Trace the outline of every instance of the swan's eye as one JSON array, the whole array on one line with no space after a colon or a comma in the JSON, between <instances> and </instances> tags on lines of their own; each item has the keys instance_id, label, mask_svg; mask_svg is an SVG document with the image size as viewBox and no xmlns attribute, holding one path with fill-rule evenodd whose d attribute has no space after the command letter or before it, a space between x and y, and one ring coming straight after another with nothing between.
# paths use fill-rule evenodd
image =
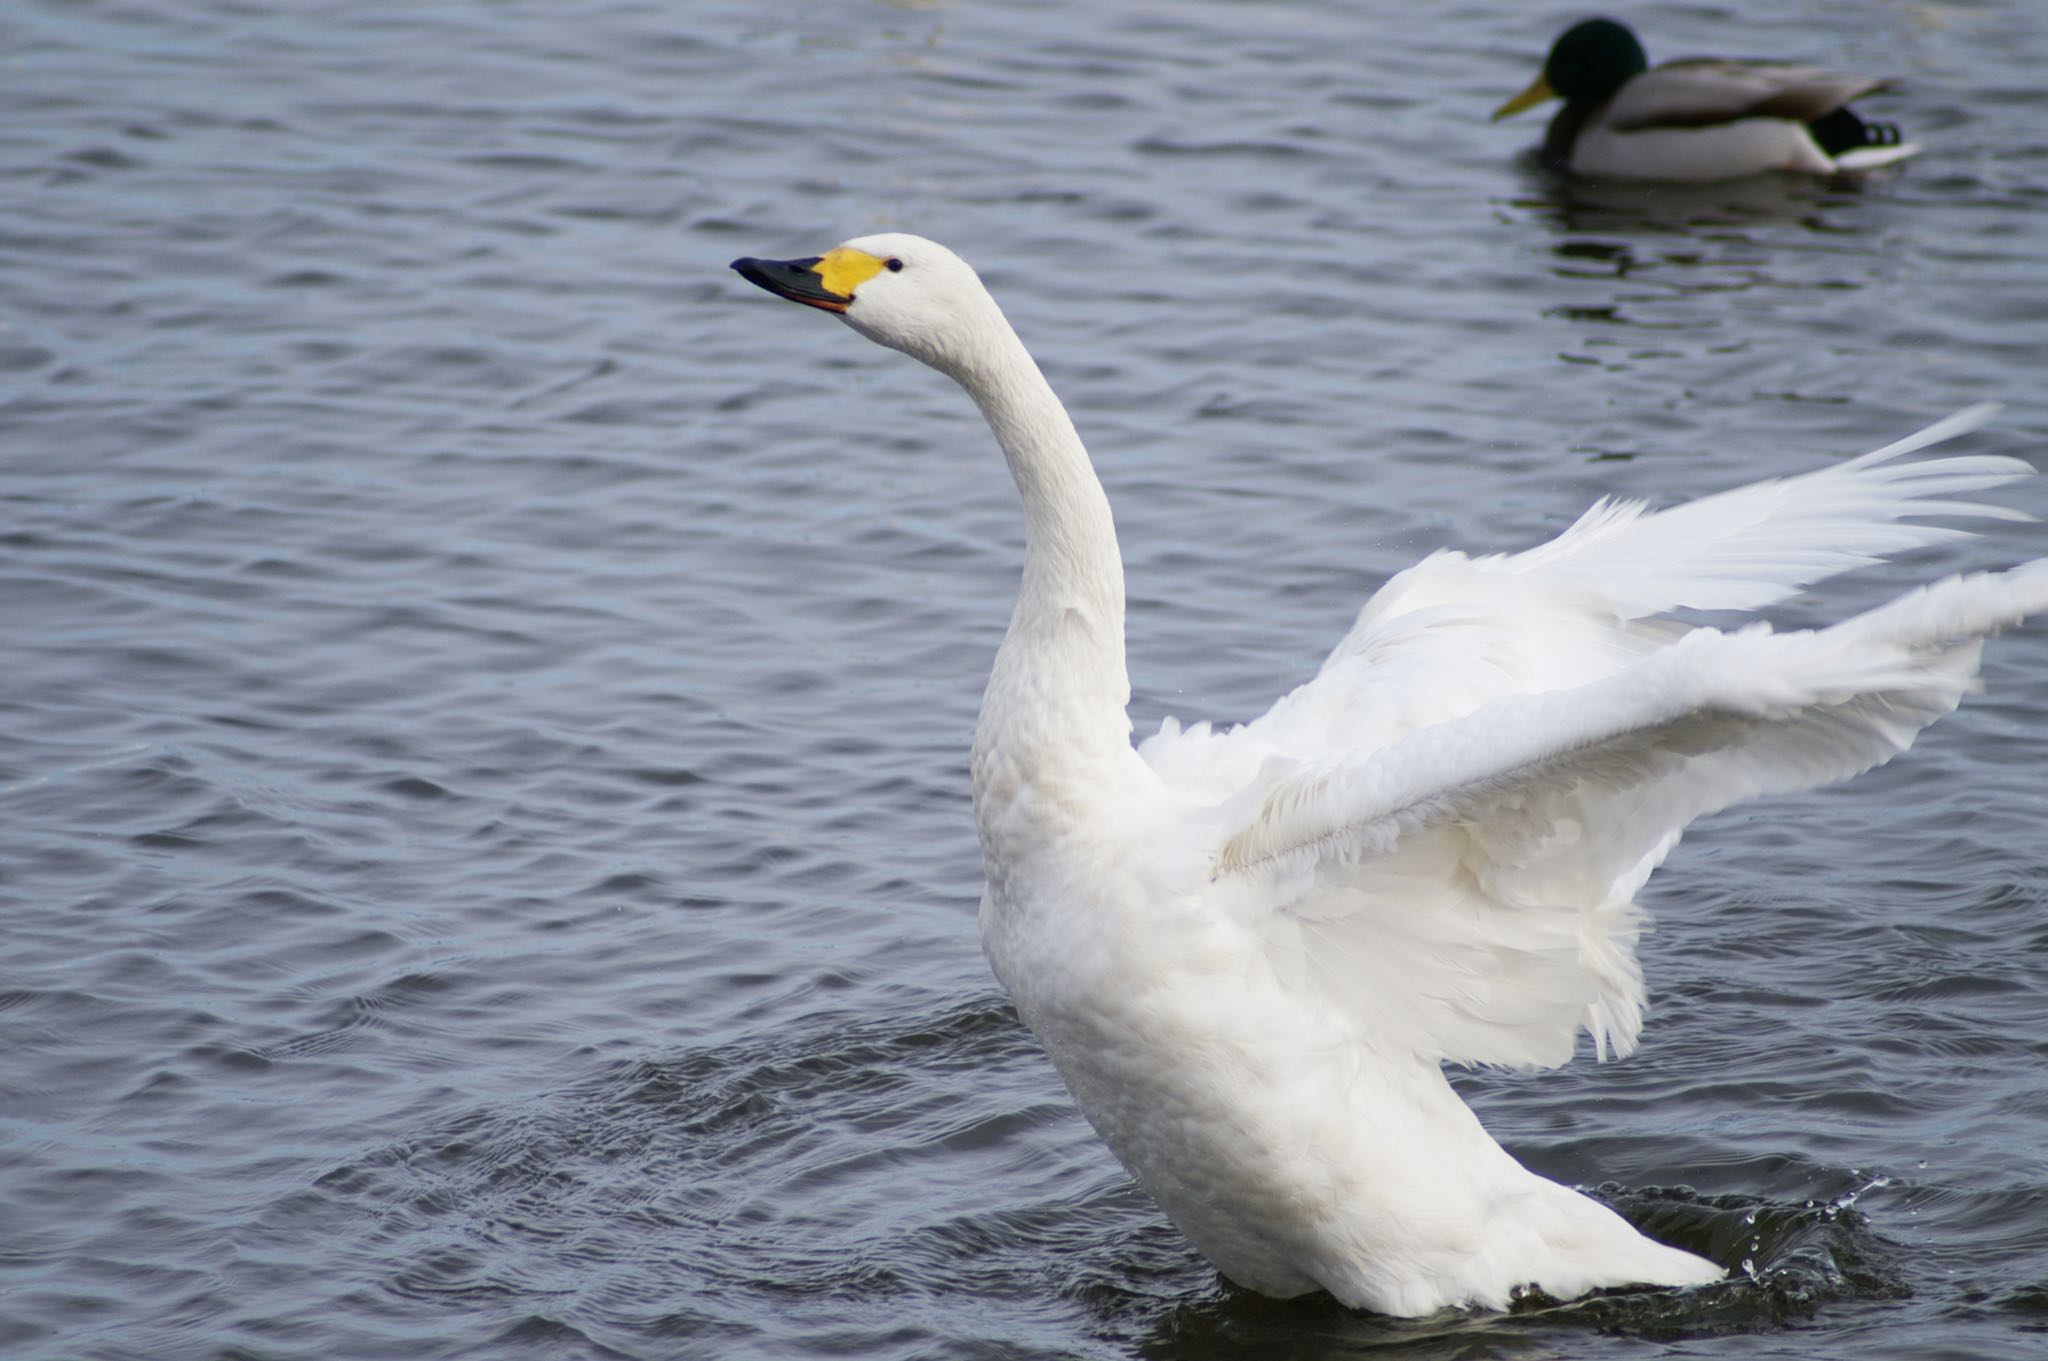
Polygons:
<instances>
[{"instance_id":1,"label":"swan's eye","mask_svg":"<svg viewBox=\"0 0 2048 1361\"><path fill-rule=\"evenodd\" d=\"M887 269L891 272L900 272L904 267L903 261L899 258L891 257L884 262Z\"/></svg>"}]
</instances>

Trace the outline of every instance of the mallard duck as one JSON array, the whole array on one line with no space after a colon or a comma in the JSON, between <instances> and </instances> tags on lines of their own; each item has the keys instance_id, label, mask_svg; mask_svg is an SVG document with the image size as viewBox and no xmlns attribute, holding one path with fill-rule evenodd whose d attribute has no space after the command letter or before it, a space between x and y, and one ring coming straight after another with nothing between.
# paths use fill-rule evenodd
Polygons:
<instances>
[{"instance_id":1,"label":"mallard duck","mask_svg":"<svg viewBox=\"0 0 2048 1361\"><path fill-rule=\"evenodd\" d=\"M979 913L987 958L1089 1121L1178 1226L1232 1281L1276 1297L1326 1290L1348 1305L1399 1315L1508 1303L1527 1284L1564 1299L1607 1285L1695 1285L1721 1279L1724 1265L1647 1237L1598 1201L1526 1169L1493 1140L1446 1079L1444 1063L1556 1066L1571 1060L1582 1027L1606 1057L1631 1051L1643 1021L1635 895L1692 819L1741 799L1839 780L1891 758L1973 687L1984 634L2048 605L2048 559L2001 574L1952 577L1824 630L1686 627L1670 611L1752 611L1800 593L1810 582L1958 534L1920 519L2000 513L1968 498L2030 470L1993 456L1903 459L1982 422L1973 410L1863 457L1653 513L1638 503L1601 503L1552 542L1507 556L1438 552L1373 594L1319 673L1249 724L1226 730L1170 722L1134 748L1127 708L1124 571L1110 504L1068 413L972 268L936 242L896 233L857 238L813 258L734 261L743 277L781 297L838 315L860 335L919 359L964 387L991 426L1020 496L1026 529L1020 590L984 693L969 769L987 882Z\"/></svg>"},{"instance_id":2,"label":"mallard duck","mask_svg":"<svg viewBox=\"0 0 2048 1361\"><path fill-rule=\"evenodd\" d=\"M1889 124L1866 122L1847 107L1850 100L1885 87L1882 79L1837 76L1809 66L1702 58L1670 61L1652 68L1634 32L1615 20L1597 17L1574 25L1556 40L1536 81L1493 113L1496 121L1555 97L1566 101L1548 129L1541 153L1546 163L1585 176L1699 182L1777 171L1833 174L1864 171L1898 161L1918 149Z\"/></svg>"}]
</instances>

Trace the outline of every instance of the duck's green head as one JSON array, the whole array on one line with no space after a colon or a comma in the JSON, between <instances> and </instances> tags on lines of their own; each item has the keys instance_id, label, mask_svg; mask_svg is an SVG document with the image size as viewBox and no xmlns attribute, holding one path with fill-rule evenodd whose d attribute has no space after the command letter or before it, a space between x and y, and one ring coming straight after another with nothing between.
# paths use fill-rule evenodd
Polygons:
<instances>
[{"instance_id":1,"label":"duck's green head","mask_svg":"<svg viewBox=\"0 0 2048 1361\"><path fill-rule=\"evenodd\" d=\"M1529 87L1497 109L1493 116L1497 120L1552 98L1562 98L1569 104L1590 104L1606 100L1648 66L1646 52L1630 29L1612 19L1594 18L1573 26L1556 40L1537 79Z\"/></svg>"}]
</instances>

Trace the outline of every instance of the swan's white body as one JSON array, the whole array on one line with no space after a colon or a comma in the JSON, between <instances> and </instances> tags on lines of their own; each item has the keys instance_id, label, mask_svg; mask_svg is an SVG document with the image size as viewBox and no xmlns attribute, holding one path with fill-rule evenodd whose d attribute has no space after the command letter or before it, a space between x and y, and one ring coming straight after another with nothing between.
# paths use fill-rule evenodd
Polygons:
<instances>
[{"instance_id":1,"label":"swan's white body","mask_svg":"<svg viewBox=\"0 0 2048 1361\"><path fill-rule=\"evenodd\" d=\"M1707 1283L1722 1267L1643 1237L1606 1207L1521 1167L1486 1132L1444 1079L1443 1061L1553 1066L1569 1060L1582 1025L1608 1054L1633 1047L1644 1002L1633 895L1692 818L1741 798L1845 777L1890 758L1969 687L1984 633L2048 605L2048 561L2003 574L1953 578L1823 632L1689 630L1655 616L1676 608L1752 610L1819 578L1958 533L1904 517L2000 513L1955 499L2026 472L2014 459L1895 460L1981 421L1973 412L1858 460L1662 512L1604 503L1552 543L1509 557L1438 553L1380 589L1316 677L1249 724L1224 732L1169 724L1134 750L1128 725L1122 568L1109 505L1067 414L971 269L931 241L889 234L857 240L819 261L738 263L756 283L843 314L857 330L954 376L982 408L1016 479L1028 526L1022 588L986 690L972 760L974 804L988 879L980 917L990 962L1093 1126L1193 1242L1233 1281L1279 1297L1324 1288L1349 1305L1410 1316L1458 1305L1502 1307L1520 1285L1568 1298L1603 1285ZM808 267L839 280L862 276L841 295L778 285L764 271Z\"/></svg>"}]
</instances>

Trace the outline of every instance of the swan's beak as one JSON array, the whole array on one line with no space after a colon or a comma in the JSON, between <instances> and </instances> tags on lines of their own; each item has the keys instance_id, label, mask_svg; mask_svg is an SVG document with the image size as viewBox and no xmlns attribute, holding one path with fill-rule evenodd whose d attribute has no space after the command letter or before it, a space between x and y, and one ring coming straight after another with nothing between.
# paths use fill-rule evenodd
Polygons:
<instances>
[{"instance_id":1,"label":"swan's beak","mask_svg":"<svg viewBox=\"0 0 2048 1361\"><path fill-rule=\"evenodd\" d=\"M747 280L780 297L835 313L844 313L852 301L852 296L831 290L818 268L825 257L814 257L790 260L768 260L745 257L733 261L730 267Z\"/></svg>"},{"instance_id":2,"label":"swan's beak","mask_svg":"<svg viewBox=\"0 0 2048 1361\"><path fill-rule=\"evenodd\" d=\"M1525 89L1498 108L1491 116L1496 121L1527 109L1550 99L1557 97L1547 78L1547 74L1539 73L1535 80Z\"/></svg>"}]
</instances>

